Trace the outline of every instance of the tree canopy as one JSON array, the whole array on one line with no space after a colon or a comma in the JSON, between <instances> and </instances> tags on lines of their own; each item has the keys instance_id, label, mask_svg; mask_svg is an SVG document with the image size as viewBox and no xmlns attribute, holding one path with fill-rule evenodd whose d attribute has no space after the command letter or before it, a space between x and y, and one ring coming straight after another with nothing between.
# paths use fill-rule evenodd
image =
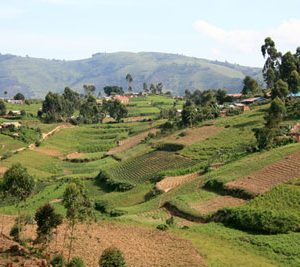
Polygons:
<instances>
[{"instance_id":1,"label":"tree canopy","mask_svg":"<svg viewBox=\"0 0 300 267\"><path fill-rule=\"evenodd\" d=\"M108 96L115 95L124 95L124 91L122 87L116 86L105 86L103 89L105 94Z\"/></svg>"}]
</instances>

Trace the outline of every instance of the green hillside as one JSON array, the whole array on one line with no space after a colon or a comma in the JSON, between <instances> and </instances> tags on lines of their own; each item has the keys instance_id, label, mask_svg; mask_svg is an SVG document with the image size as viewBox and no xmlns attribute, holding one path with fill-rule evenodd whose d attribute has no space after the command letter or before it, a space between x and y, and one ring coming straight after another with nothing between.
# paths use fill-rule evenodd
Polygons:
<instances>
[{"instance_id":1,"label":"green hillside","mask_svg":"<svg viewBox=\"0 0 300 267\"><path fill-rule=\"evenodd\" d=\"M11 55L0 55L0 97L6 90L11 96L19 91L24 93L28 96L41 98L49 91L62 91L65 86L69 86L79 91L83 90L81 85L89 83L95 84L99 91L105 86L115 84L127 88L125 77L127 73L131 73L134 79L133 85L134 91L140 91L144 82L149 83L154 83L163 82L164 86L164 90L169 90L176 94L184 94L185 89L201 89L224 88L231 92L240 90L242 86L242 80L245 75L251 75L261 80L261 70L258 68L244 67L239 65L184 56L174 54L142 52L140 53L119 52L117 53L98 53L87 59L70 61L60 60L49 60L36 58L15 56Z\"/></svg>"}]
</instances>

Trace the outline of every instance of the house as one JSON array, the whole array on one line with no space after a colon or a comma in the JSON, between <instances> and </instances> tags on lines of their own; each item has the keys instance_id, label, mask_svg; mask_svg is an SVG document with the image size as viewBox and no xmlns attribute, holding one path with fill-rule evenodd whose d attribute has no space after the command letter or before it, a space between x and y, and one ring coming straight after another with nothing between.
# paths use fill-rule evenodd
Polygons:
<instances>
[{"instance_id":1,"label":"house","mask_svg":"<svg viewBox=\"0 0 300 267\"><path fill-rule=\"evenodd\" d=\"M13 104L23 105L24 103L24 101L22 100L20 100L8 99L7 102Z\"/></svg>"},{"instance_id":2,"label":"house","mask_svg":"<svg viewBox=\"0 0 300 267\"><path fill-rule=\"evenodd\" d=\"M113 99L118 100L123 104L125 104L125 105L129 103L129 98L126 96L117 95L113 97Z\"/></svg>"},{"instance_id":3,"label":"house","mask_svg":"<svg viewBox=\"0 0 300 267\"><path fill-rule=\"evenodd\" d=\"M22 126L21 123L17 122L5 122L1 124L0 127L3 128L13 128L18 129Z\"/></svg>"},{"instance_id":4,"label":"house","mask_svg":"<svg viewBox=\"0 0 300 267\"><path fill-rule=\"evenodd\" d=\"M247 105L248 104L252 104L258 102L263 101L266 99L262 97L252 97L254 98L250 98L244 99L240 102Z\"/></svg>"},{"instance_id":5,"label":"house","mask_svg":"<svg viewBox=\"0 0 300 267\"><path fill-rule=\"evenodd\" d=\"M293 138L294 137L297 142L300 142L300 123L298 123L291 129L290 134Z\"/></svg>"},{"instance_id":6,"label":"house","mask_svg":"<svg viewBox=\"0 0 300 267\"><path fill-rule=\"evenodd\" d=\"M21 111L19 110L12 110L8 112L8 115L13 116L20 116L21 115Z\"/></svg>"},{"instance_id":7,"label":"house","mask_svg":"<svg viewBox=\"0 0 300 267\"><path fill-rule=\"evenodd\" d=\"M227 96L234 98L241 98L242 96L242 94L240 93L230 93L232 94L227 94Z\"/></svg>"},{"instance_id":8,"label":"house","mask_svg":"<svg viewBox=\"0 0 300 267\"><path fill-rule=\"evenodd\" d=\"M300 97L300 92L296 93L292 93L287 96L289 97Z\"/></svg>"},{"instance_id":9,"label":"house","mask_svg":"<svg viewBox=\"0 0 300 267\"><path fill-rule=\"evenodd\" d=\"M241 109L244 113L244 111L249 111L250 109L250 107L242 103L234 103L234 107L237 108Z\"/></svg>"}]
</instances>

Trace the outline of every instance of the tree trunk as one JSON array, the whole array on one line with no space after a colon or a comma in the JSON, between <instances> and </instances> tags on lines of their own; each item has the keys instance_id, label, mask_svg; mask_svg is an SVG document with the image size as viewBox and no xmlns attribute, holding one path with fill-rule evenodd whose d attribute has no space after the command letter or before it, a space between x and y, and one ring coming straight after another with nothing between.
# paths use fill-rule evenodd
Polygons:
<instances>
[{"instance_id":1,"label":"tree trunk","mask_svg":"<svg viewBox=\"0 0 300 267\"><path fill-rule=\"evenodd\" d=\"M73 241L74 237L73 236L75 225L74 221L73 223L72 221L71 230L71 234L69 247L68 258L68 263L70 262L71 254L73 246Z\"/></svg>"}]
</instances>

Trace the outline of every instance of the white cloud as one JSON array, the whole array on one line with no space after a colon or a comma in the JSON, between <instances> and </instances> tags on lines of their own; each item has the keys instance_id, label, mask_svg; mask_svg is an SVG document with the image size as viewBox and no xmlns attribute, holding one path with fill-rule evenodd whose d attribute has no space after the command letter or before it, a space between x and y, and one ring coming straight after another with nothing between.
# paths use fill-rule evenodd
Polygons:
<instances>
[{"instance_id":1,"label":"white cloud","mask_svg":"<svg viewBox=\"0 0 300 267\"><path fill-rule=\"evenodd\" d=\"M0 9L0 19L12 19L17 17L25 12L26 11L18 8L10 7L1 6Z\"/></svg>"},{"instance_id":2,"label":"white cloud","mask_svg":"<svg viewBox=\"0 0 300 267\"><path fill-rule=\"evenodd\" d=\"M209 23L209 22L203 20L199 20L195 22L194 26L197 31L203 36L215 41L215 45L224 49L229 49L242 54L255 54L260 53L260 47L263 43L264 39L269 36L274 40L276 44L279 48L283 52L290 49L295 50L296 47L300 46L300 20L292 18L288 20L283 22L276 27L270 29L260 30L247 30L243 29L227 30Z\"/></svg>"}]
</instances>

